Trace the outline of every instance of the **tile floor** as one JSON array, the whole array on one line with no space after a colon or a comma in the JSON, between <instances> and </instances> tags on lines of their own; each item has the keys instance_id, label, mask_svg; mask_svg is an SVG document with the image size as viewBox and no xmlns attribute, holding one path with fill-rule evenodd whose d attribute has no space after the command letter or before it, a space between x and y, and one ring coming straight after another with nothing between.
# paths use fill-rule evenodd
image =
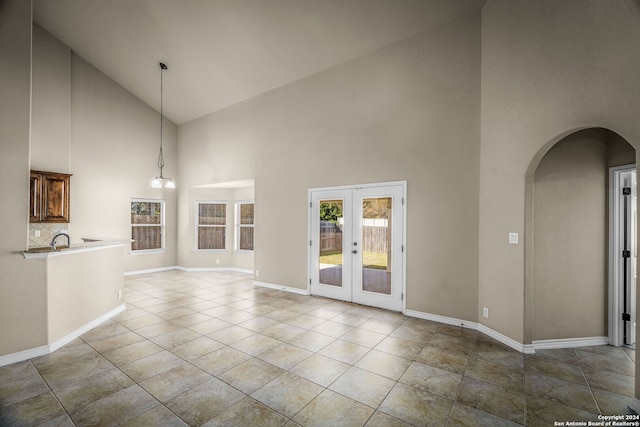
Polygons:
<instances>
[{"instance_id":1,"label":"tile floor","mask_svg":"<svg viewBox=\"0 0 640 427\"><path fill-rule=\"evenodd\" d=\"M125 278L127 310L52 354L0 368L0 426L8 426L230 426L421 426L425 425L470 426L553 426L553 421L596 420L598 414L625 414L633 392L635 351L626 348L602 347L541 351L534 355L523 355L478 332L404 316L397 313L315 297L309 297L253 286L250 276L235 272L191 273L172 271Z\"/></svg>"}]
</instances>

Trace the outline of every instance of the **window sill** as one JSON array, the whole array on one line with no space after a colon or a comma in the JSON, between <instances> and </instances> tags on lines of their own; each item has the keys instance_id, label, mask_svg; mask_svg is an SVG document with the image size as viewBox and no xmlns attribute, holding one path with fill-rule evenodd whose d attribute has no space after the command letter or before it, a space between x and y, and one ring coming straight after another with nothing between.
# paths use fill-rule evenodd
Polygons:
<instances>
[{"instance_id":1,"label":"window sill","mask_svg":"<svg viewBox=\"0 0 640 427\"><path fill-rule=\"evenodd\" d=\"M129 251L130 256L131 255L138 255L157 254L162 254L166 253L166 249L152 249L150 250L140 250L132 251L134 250Z\"/></svg>"}]
</instances>

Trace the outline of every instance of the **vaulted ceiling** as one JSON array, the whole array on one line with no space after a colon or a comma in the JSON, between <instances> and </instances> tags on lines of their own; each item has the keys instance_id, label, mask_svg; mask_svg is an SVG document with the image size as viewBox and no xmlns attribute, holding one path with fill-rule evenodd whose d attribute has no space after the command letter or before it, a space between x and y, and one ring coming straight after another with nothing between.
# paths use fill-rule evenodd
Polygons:
<instances>
[{"instance_id":1,"label":"vaulted ceiling","mask_svg":"<svg viewBox=\"0 0 640 427\"><path fill-rule=\"evenodd\" d=\"M486 0L34 0L34 21L94 66L149 105L159 110L160 61L166 63L169 69L164 72L164 111L166 116L178 125L347 61L416 34L436 27L481 8Z\"/></svg>"}]
</instances>

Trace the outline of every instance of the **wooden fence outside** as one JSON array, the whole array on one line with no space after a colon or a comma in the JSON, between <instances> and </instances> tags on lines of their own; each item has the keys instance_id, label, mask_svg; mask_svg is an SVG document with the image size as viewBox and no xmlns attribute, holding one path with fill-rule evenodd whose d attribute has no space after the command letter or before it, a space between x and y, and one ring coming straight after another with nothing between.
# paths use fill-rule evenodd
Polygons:
<instances>
[{"instance_id":1,"label":"wooden fence outside","mask_svg":"<svg viewBox=\"0 0 640 427\"><path fill-rule=\"evenodd\" d=\"M337 224L330 221L320 221L320 255L322 255L342 250L342 231Z\"/></svg>"},{"instance_id":2,"label":"wooden fence outside","mask_svg":"<svg viewBox=\"0 0 640 427\"><path fill-rule=\"evenodd\" d=\"M254 250L254 227L240 227L239 230L240 235L239 248L241 250Z\"/></svg>"},{"instance_id":3,"label":"wooden fence outside","mask_svg":"<svg viewBox=\"0 0 640 427\"><path fill-rule=\"evenodd\" d=\"M362 227L362 250L366 252L377 253L387 253L389 245L387 227L385 226L368 226L366 225ZM342 231L337 224L329 221L320 221L320 255L333 252L337 252L342 250Z\"/></svg>"},{"instance_id":4,"label":"wooden fence outside","mask_svg":"<svg viewBox=\"0 0 640 427\"><path fill-rule=\"evenodd\" d=\"M226 227L198 227L198 249L203 250L221 250L225 249L226 239Z\"/></svg>"},{"instance_id":5,"label":"wooden fence outside","mask_svg":"<svg viewBox=\"0 0 640 427\"><path fill-rule=\"evenodd\" d=\"M387 253L389 247L387 227L375 226L363 226L362 231L362 239L363 251L374 253Z\"/></svg>"},{"instance_id":6,"label":"wooden fence outside","mask_svg":"<svg viewBox=\"0 0 640 427\"><path fill-rule=\"evenodd\" d=\"M162 227L158 226L136 226L132 228L132 234L131 238L135 241L132 244L132 250L157 249L162 248Z\"/></svg>"}]
</instances>

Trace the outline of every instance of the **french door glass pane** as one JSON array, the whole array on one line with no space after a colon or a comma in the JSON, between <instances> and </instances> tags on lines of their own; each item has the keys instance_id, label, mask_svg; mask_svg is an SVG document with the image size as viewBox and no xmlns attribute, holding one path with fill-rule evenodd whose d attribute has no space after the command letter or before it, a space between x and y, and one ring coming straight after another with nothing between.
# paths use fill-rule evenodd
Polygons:
<instances>
[{"instance_id":1,"label":"french door glass pane","mask_svg":"<svg viewBox=\"0 0 640 427\"><path fill-rule=\"evenodd\" d=\"M362 210L363 214L362 223L362 290L377 293L391 295L391 240L392 232L391 225L392 201L391 197L362 198Z\"/></svg>"},{"instance_id":2,"label":"french door glass pane","mask_svg":"<svg viewBox=\"0 0 640 427\"><path fill-rule=\"evenodd\" d=\"M343 200L321 200L319 212L320 241L319 248L319 282L322 284L343 287L342 269L344 260L342 238L343 210Z\"/></svg>"}]
</instances>

